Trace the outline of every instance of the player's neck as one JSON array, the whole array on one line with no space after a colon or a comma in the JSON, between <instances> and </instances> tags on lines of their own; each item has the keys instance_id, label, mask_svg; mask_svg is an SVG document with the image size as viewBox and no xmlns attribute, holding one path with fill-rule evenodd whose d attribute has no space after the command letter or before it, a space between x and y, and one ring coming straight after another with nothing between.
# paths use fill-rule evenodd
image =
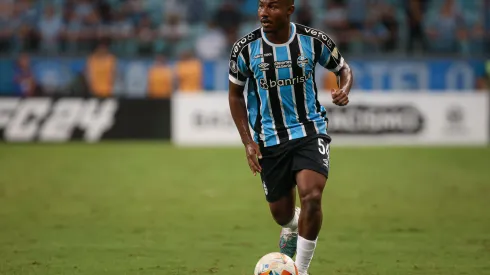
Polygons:
<instances>
[{"instance_id":1,"label":"player's neck","mask_svg":"<svg viewBox=\"0 0 490 275\"><path fill-rule=\"evenodd\" d=\"M292 30L291 25L289 22L288 25L285 27L275 32L265 33L267 40L274 44L283 44L287 42L290 38Z\"/></svg>"}]
</instances>

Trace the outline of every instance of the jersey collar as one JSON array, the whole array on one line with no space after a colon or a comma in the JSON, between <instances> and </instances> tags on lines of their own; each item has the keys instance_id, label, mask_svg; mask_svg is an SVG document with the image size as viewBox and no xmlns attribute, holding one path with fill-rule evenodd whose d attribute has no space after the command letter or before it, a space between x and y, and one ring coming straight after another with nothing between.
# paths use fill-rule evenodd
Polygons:
<instances>
[{"instance_id":1,"label":"jersey collar","mask_svg":"<svg viewBox=\"0 0 490 275\"><path fill-rule=\"evenodd\" d=\"M263 30L263 28L261 28L261 33L264 41L269 45L273 47L277 47L286 46L290 44L294 39L296 35L296 25L292 23L290 23L291 27L291 33L290 38L286 43L280 44L275 44L271 42L267 39L266 35Z\"/></svg>"}]
</instances>

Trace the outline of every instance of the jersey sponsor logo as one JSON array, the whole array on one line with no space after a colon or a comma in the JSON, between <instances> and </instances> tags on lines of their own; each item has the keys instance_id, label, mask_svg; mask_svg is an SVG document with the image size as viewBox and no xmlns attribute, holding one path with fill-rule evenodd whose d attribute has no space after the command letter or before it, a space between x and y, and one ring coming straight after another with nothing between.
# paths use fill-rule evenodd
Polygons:
<instances>
[{"instance_id":1,"label":"jersey sponsor logo","mask_svg":"<svg viewBox=\"0 0 490 275\"><path fill-rule=\"evenodd\" d=\"M303 68L306 67L306 66L309 62L308 58L304 56L299 56L297 60L297 62L298 66Z\"/></svg>"},{"instance_id":2,"label":"jersey sponsor logo","mask_svg":"<svg viewBox=\"0 0 490 275\"><path fill-rule=\"evenodd\" d=\"M246 38L242 38L242 39L235 43L235 45L233 47L232 57L235 58L237 57L243 46L247 43L248 39Z\"/></svg>"},{"instance_id":3,"label":"jersey sponsor logo","mask_svg":"<svg viewBox=\"0 0 490 275\"><path fill-rule=\"evenodd\" d=\"M324 33L323 32L308 28L305 28L305 32L314 36L315 36L323 41L325 41L328 47L331 48L333 44L332 40L329 37L329 36Z\"/></svg>"},{"instance_id":4,"label":"jersey sponsor logo","mask_svg":"<svg viewBox=\"0 0 490 275\"><path fill-rule=\"evenodd\" d=\"M269 69L269 64L267 63L262 63L257 66L259 67L261 71L268 71Z\"/></svg>"},{"instance_id":5,"label":"jersey sponsor logo","mask_svg":"<svg viewBox=\"0 0 490 275\"><path fill-rule=\"evenodd\" d=\"M309 80L312 76L312 72L311 72L307 74L309 75L299 76L294 78L277 80L278 81L271 80L267 80L263 78L262 77L259 81L260 87L265 90L269 90L271 88L296 85L300 83L304 83Z\"/></svg>"},{"instance_id":6,"label":"jersey sponsor logo","mask_svg":"<svg viewBox=\"0 0 490 275\"><path fill-rule=\"evenodd\" d=\"M115 115L118 108L118 104L117 100L113 99L100 100L96 99L91 99L69 98L57 100L46 98L38 99L8 99L0 101L0 130L3 129L3 138L8 141L21 142L27 142L36 140L52 142L64 142L70 140L76 129L83 131L84 141L93 142L99 141L104 133L111 129L115 122Z\"/></svg>"},{"instance_id":7,"label":"jersey sponsor logo","mask_svg":"<svg viewBox=\"0 0 490 275\"><path fill-rule=\"evenodd\" d=\"M255 59L260 59L260 58L272 56L272 53L267 53L263 54L258 54L253 57Z\"/></svg>"},{"instance_id":8,"label":"jersey sponsor logo","mask_svg":"<svg viewBox=\"0 0 490 275\"><path fill-rule=\"evenodd\" d=\"M243 47L244 46L245 46L247 42L252 40L256 37L255 36L252 32L245 37L242 38L233 45L232 52L232 57L235 58L237 57Z\"/></svg>"},{"instance_id":9,"label":"jersey sponsor logo","mask_svg":"<svg viewBox=\"0 0 490 275\"><path fill-rule=\"evenodd\" d=\"M287 68L288 68L292 67L292 64L291 60L287 60L285 61L276 61L274 64L276 69Z\"/></svg>"},{"instance_id":10,"label":"jersey sponsor logo","mask_svg":"<svg viewBox=\"0 0 490 275\"><path fill-rule=\"evenodd\" d=\"M230 70L234 73L238 73L238 67L237 63L233 60L231 60L229 66L230 66Z\"/></svg>"}]
</instances>

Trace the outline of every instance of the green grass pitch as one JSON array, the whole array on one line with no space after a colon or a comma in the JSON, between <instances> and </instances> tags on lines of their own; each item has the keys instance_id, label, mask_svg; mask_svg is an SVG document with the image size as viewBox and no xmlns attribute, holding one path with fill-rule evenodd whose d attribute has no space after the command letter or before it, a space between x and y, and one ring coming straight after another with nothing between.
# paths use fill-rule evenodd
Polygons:
<instances>
[{"instance_id":1,"label":"green grass pitch","mask_svg":"<svg viewBox=\"0 0 490 275\"><path fill-rule=\"evenodd\" d=\"M254 178L249 171L242 149L178 149L167 144L151 143L103 143L92 145L77 144L57 145L0 145L0 274L12 275L99 274L121 275L126 274L203 274L252 275L256 261L264 254L277 250L279 229L270 217L259 178ZM490 148L341 148L331 147L331 174L323 202L325 218L311 270L312 275L342 274L375 275L419 274L423 275L490 274Z\"/></svg>"}]
</instances>

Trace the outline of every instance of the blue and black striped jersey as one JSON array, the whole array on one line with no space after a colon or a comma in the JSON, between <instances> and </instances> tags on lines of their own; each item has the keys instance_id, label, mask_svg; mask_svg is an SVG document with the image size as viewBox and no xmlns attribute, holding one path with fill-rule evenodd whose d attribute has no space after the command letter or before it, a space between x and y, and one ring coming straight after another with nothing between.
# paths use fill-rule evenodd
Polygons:
<instances>
[{"instance_id":1,"label":"blue and black striped jersey","mask_svg":"<svg viewBox=\"0 0 490 275\"><path fill-rule=\"evenodd\" d=\"M315 82L315 67L317 63L336 74L341 69L344 61L335 44L329 36L318 30L297 24L291 22L291 37L285 44L274 44L267 40L266 36L260 27L237 41L232 48L229 67L229 80L238 85L245 86L248 80L247 103L248 117L251 127L254 131L254 140L266 147L277 145L291 140L317 134L327 134L327 116L325 108L319 103L317 86Z\"/></svg>"}]
</instances>

